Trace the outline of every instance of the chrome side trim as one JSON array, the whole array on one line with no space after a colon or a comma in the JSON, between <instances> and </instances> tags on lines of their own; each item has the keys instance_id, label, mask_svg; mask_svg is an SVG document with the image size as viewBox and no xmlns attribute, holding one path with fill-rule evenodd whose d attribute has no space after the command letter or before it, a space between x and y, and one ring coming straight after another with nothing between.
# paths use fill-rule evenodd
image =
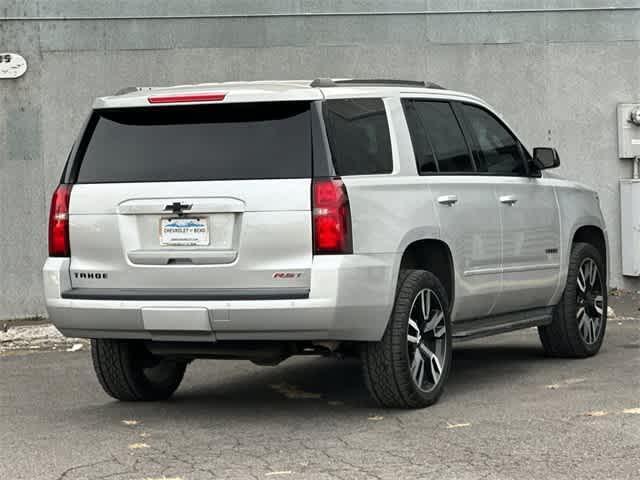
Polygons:
<instances>
[{"instance_id":1,"label":"chrome side trim","mask_svg":"<svg viewBox=\"0 0 640 480\"><path fill-rule=\"evenodd\" d=\"M503 273L518 272L531 271L535 271L553 269L559 269L560 265L559 263L555 263L551 264L544 264L530 265L514 266L503 268L502 271Z\"/></svg>"},{"instance_id":2,"label":"chrome side trim","mask_svg":"<svg viewBox=\"0 0 640 480\"><path fill-rule=\"evenodd\" d=\"M553 269L560 269L560 263L554 263L552 264L524 265L518 266L513 266L501 268L489 268L465 270L463 273L464 276L485 275L490 274L505 273L518 272L535 271Z\"/></svg>"},{"instance_id":3,"label":"chrome side trim","mask_svg":"<svg viewBox=\"0 0 640 480\"><path fill-rule=\"evenodd\" d=\"M465 270L463 273L464 276L484 275L493 274L497 274L502 273L503 269L501 268L478 268L480 269L475 269Z\"/></svg>"}]
</instances>

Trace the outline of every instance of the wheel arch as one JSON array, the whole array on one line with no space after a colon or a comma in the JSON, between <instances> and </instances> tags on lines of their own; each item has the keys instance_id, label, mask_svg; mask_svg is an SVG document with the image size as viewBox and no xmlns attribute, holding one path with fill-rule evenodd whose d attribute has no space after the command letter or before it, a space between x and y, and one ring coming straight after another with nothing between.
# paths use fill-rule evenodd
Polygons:
<instances>
[{"instance_id":1,"label":"wheel arch","mask_svg":"<svg viewBox=\"0 0 640 480\"><path fill-rule=\"evenodd\" d=\"M407 245L404 250L400 262L398 276L403 269L412 269L427 270L434 274L442 283L447 293L450 309L452 308L455 297L455 272L451 250L445 242L439 239L433 238L425 238L415 240Z\"/></svg>"},{"instance_id":2,"label":"wheel arch","mask_svg":"<svg viewBox=\"0 0 640 480\"><path fill-rule=\"evenodd\" d=\"M587 243L593 245L600 253L605 265L605 275L608 280L608 267L609 263L608 258L608 245L606 233L600 226L592 224L585 224L576 228L571 238L571 242L569 246L569 253L572 246L576 243Z\"/></svg>"}]
</instances>

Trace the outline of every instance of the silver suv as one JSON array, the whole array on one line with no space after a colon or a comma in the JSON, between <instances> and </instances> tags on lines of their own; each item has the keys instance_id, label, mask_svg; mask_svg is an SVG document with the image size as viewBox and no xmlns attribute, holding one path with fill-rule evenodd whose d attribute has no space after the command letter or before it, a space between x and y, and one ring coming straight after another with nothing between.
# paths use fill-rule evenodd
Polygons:
<instances>
[{"instance_id":1,"label":"silver suv","mask_svg":"<svg viewBox=\"0 0 640 480\"><path fill-rule=\"evenodd\" d=\"M598 352L605 334L607 306L607 238L597 194L582 185L541 172L560 164L554 148L535 148L531 155L505 123L483 100L426 82L318 79L311 81L284 81L206 84L163 88L132 88L98 100L70 155L51 204L49 254L43 271L49 317L64 335L91 338L93 362L100 383L108 394L122 401L167 399L178 388L188 363L196 358L247 359L259 364L277 364L291 355L357 353L362 359L365 380L374 399L383 406L417 408L434 403L441 394L451 366L452 342L536 326L545 351L557 356L586 357Z\"/></svg>"}]
</instances>

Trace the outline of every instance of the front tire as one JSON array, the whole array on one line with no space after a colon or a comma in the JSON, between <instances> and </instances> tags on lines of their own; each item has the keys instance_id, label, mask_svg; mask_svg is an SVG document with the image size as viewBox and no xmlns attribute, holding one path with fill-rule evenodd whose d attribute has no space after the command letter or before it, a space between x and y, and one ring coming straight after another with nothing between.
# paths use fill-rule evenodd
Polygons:
<instances>
[{"instance_id":1,"label":"front tire","mask_svg":"<svg viewBox=\"0 0 640 480\"><path fill-rule=\"evenodd\" d=\"M150 401L165 400L173 394L182 381L186 367L186 363L173 361L152 355L141 342L123 340L95 339L91 341L92 356L94 369L101 385L106 393L117 400L126 401Z\"/></svg>"},{"instance_id":2,"label":"front tire","mask_svg":"<svg viewBox=\"0 0 640 480\"><path fill-rule=\"evenodd\" d=\"M566 287L561 300L554 310L552 324L539 327L539 335L545 351L550 356L577 358L582 358L595 355L601 347L605 335L607 319L607 299L606 272L601 254L593 245L585 243L575 243L572 248Z\"/></svg>"},{"instance_id":3,"label":"front tire","mask_svg":"<svg viewBox=\"0 0 640 480\"><path fill-rule=\"evenodd\" d=\"M451 340L451 327L448 301L445 289L437 277L428 271L416 270L407 270L402 272L399 279L396 299L389 323L382 339L378 342L366 342L362 348L362 358L365 381L372 396L380 406L395 408L423 408L436 402L442 393L450 370L452 349Z\"/></svg>"}]
</instances>

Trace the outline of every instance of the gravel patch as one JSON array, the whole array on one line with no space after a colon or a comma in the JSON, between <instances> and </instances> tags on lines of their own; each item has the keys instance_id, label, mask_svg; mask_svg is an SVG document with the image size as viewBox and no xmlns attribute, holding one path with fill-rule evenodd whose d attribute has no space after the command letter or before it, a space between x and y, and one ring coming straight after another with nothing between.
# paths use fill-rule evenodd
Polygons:
<instances>
[{"instance_id":1,"label":"gravel patch","mask_svg":"<svg viewBox=\"0 0 640 480\"><path fill-rule=\"evenodd\" d=\"M71 352L80 351L86 349L89 344L89 340L74 338L66 338L52 325L34 325L30 326L17 326L13 327L9 326L6 331L0 329L0 354L8 352L24 350L63 350Z\"/></svg>"}]
</instances>

